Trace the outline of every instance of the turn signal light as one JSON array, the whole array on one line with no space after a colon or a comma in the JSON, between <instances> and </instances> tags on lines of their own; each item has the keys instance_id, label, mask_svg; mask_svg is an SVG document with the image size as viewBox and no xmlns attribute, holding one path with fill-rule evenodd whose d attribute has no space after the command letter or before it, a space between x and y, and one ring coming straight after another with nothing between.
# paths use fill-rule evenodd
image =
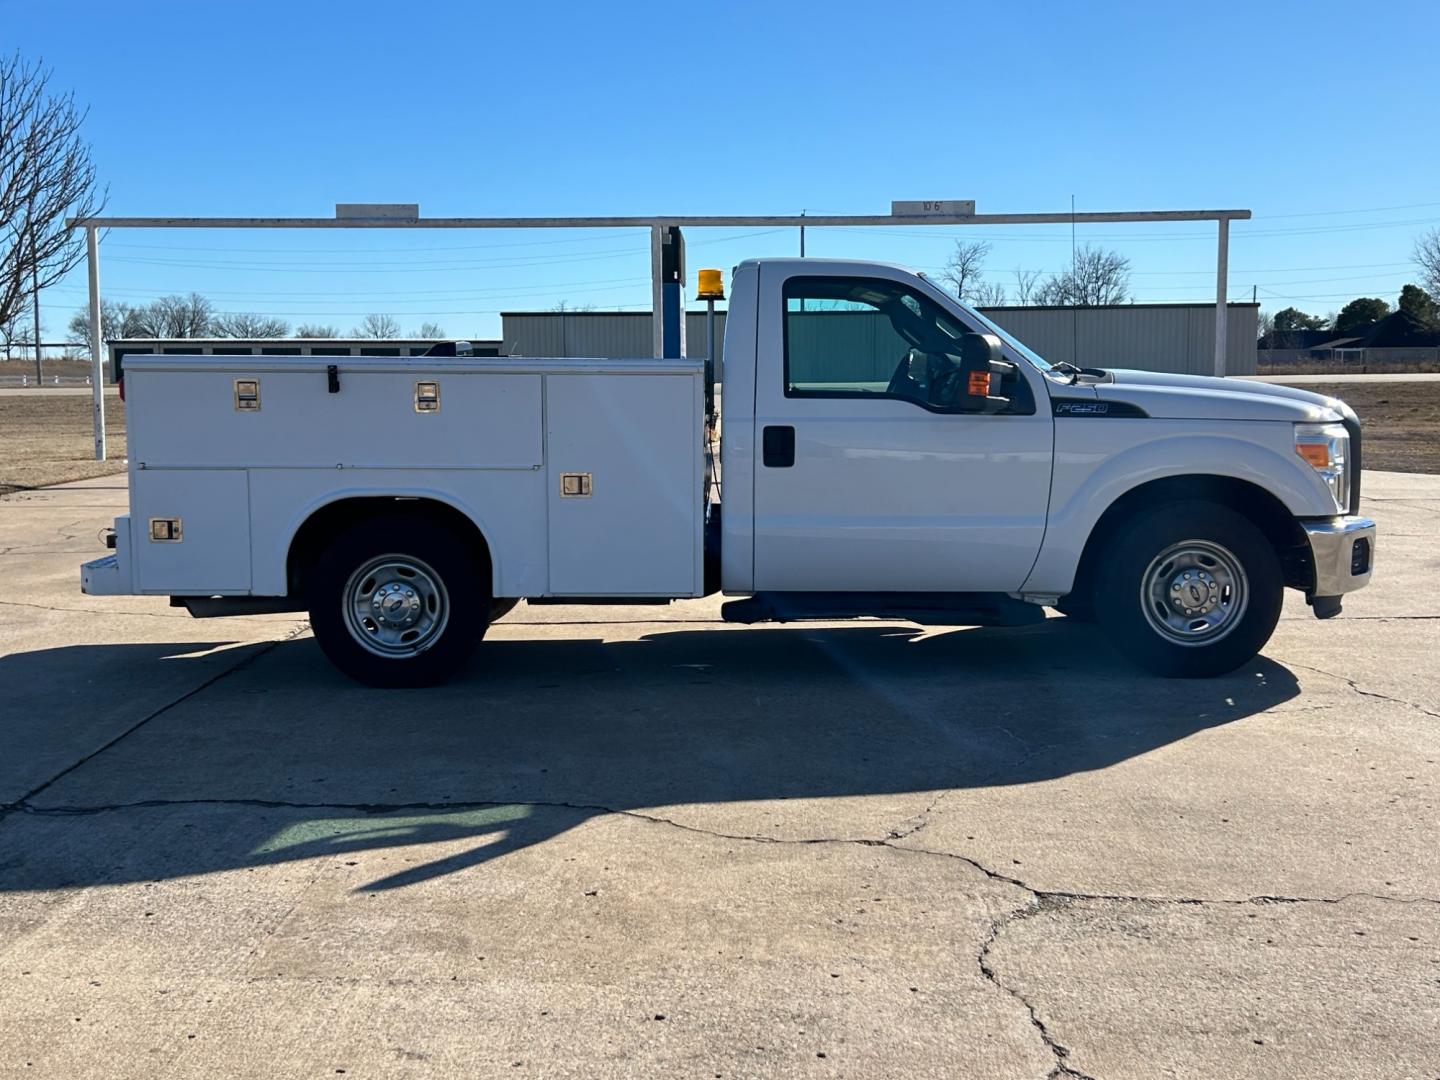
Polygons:
<instances>
[{"instance_id":1,"label":"turn signal light","mask_svg":"<svg viewBox=\"0 0 1440 1080\"><path fill-rule=\"evenodd\" d=\"M988 371L971 371L968 377L967 394L973 397L985 397L989 396L991 375Z\"/></svg>"},{"instance_id":2,"label":"turn signal light","mask_svg":"<svg viewBox=\"0 0 1440 1080\"><path fill-rule=\"evenodd\" d=\"M1308 464L1317 469L1327 468L1331 465L1329 447L1323 443L1313 443L1297 442L1295 446L1296 451Z\"/></svg>"}]
</instances>

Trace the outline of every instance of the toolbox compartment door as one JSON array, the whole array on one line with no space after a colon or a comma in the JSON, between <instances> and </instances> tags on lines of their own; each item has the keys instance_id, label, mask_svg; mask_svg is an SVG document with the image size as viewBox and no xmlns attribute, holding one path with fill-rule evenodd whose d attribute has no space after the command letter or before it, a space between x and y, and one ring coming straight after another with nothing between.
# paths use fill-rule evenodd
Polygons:
<instances>
[{"instance_id":1,"label":"toolbox compartment door","mask_svg":"<svg viewBox=\"0 0 1440 1080\"><path fill-rule=\"evenodd\" d=\"M251 581L250 528L248 473L243 470L178 469L134 470L131 513L137 592L144 594L188 595L243 594L249 592ZM179 521L179 539L154 539L151 521Z\"/></svg>"},{"instance_id":2,"label":"toolbox compartment door","mask_svg":"<svg viewBox=\"0 0 1440 1080\"><path fill-rule=\"evenodd\" d=\"M690 375L567 374L546 376L546 412L550 594L558 596L694 596L701 590L701 505L703 481L700 426L703 388L698 378Z\"/></svg>"}]
</instances>

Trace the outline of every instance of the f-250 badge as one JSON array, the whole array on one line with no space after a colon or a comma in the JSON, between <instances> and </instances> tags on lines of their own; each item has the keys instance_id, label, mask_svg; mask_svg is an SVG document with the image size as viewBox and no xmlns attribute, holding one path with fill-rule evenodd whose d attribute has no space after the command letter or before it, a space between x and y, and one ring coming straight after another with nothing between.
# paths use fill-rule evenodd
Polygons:
<instances>
[{"instance_id":1,"label":"f-250 badge","mask_svg":"<svg viewBox=\"0 0 1440 1080\"><path fill-rule=\"evenodd\" d=\"M1056 415L1101 416L1108 414L1110 407L1109 403L1101 402L1088 402L1062 401L1056 403L1054 411Z\"/></svg>"}]
</instances>

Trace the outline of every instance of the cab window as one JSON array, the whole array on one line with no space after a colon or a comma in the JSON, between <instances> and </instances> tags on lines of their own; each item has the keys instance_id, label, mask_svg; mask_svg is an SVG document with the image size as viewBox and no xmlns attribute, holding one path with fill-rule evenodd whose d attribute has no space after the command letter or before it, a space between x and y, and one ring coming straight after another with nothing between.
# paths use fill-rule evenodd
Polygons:
<instances>
[{"instance_id":1,"label":"cab window","mask_svg":"<svg viewBox=\"0 0 1440 1080\"><path fill-rule=\"evenodd\" d=\"M905 285L883 279L800 277L790 278L784 286L784 389L787 397L869 397L908 400L931 410L953 410L960 392L960 341L967 329L931 299Z\"/></svg>"}]
</instances>

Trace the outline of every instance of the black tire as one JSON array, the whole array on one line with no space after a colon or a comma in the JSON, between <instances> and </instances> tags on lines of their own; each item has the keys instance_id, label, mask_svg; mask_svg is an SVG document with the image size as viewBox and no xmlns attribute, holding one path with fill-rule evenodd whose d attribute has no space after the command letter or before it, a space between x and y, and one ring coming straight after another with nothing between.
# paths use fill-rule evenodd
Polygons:
<instances>
[{"instance_id":1,"label":"black tire","mask_svg":"<svg viewBox=\"0 0 1440 1080\"><path fill-rule=\"evenodd\" d=\"M1085 624L1092 624L1096 622L1096 614L1093 593L1090 589L1070 593L1062 598L1055 605L1056 609L1073 622Z\"/></svg>"},{"instance_id":2,"label":"black tire","mask_svg":"<svg viewBox=\"0 0 1440 1080\"><path fill-rule=\"evenodd\" d=\"M1221 504L1192 501L1158 505L1140 513L1113 541L1101 558L1095 601L1097 618L1119 651L1142 668L1167 677L1209 677L1232 671L1258 654L1273 633L1282 607L1284 583L1280 563L1266 536L1239 513Z\"/></svg>"},{"instance_id":3,"label":"black tire","mask_svg":"<svg viewBox=\"0 0 1440 1080\"><path fill-rule=\"evenodd\" d=\"M447 528L423 519L388 517L360 521L339 534L321 556L312 574L308 591L311 628L326 657L343 673L366 685L388 688L429 686L449 678L464 665L488 627L489 588L478 553ZM369 577L354 581L365 570Z\"/></svg>"}]
</instances>

